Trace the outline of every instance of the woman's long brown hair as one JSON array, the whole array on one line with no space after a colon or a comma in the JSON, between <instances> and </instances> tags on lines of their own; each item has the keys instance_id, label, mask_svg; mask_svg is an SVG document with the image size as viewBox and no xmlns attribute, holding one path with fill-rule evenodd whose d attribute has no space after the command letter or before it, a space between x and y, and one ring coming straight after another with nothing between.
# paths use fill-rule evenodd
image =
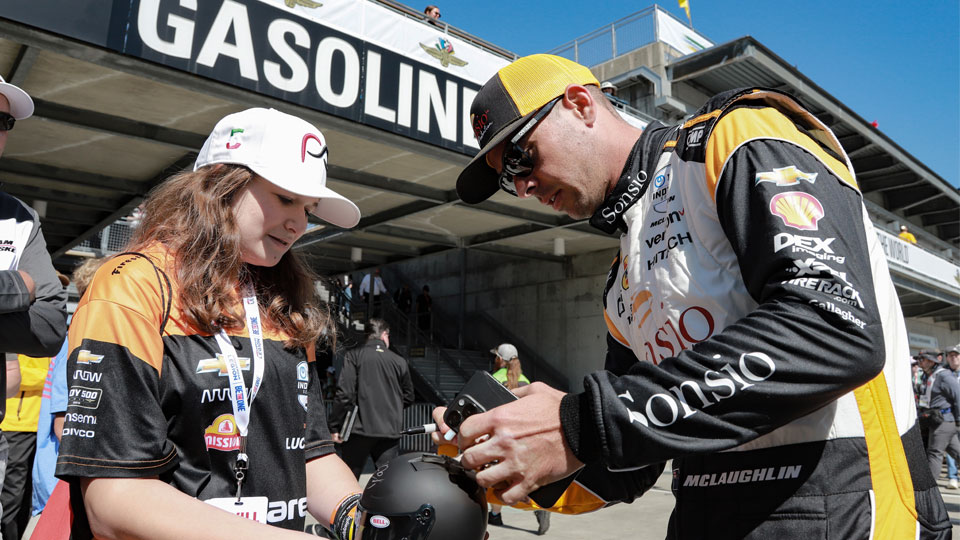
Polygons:
<instances>
[{"instance_id":1,"label":"woman's long brown hair","mask_svg":"<svg viewBox=\"0 0 960 540\"><path fill-rule=\"evenodd\" d=\"M507 379L505 385L508 389L513 390L517 389L519 386L519 378L522 373L521 363L518 357L515 357L507 362Z\"/></svg>"},{"instance_id":2,"label":"woman's long brown hair","mask_svg":"<svg viewBox=\"0 0 960 540\"><path fill-rule=\"evenodd\" d=\"M243 328L244 320L237 293L241 283L248 281L254 285L264 321L289 336L285 346L300 347L314 344L322 334L333 340L336 331L329 313L320 308L314 287L315 276L293 251L288 251L274 267L261 267L242 263L239 232L233 209L234 199L254 177L254 173L243 166L219 165L174 175L152 191L143 203L144 216L126 247L126 251L139 251L159 241L173 253L175 276L171 276L179 286L178 302L181 310L195 327L205 333L216 334L220 329L235 330Z\"/></svg>"}]
</instances>

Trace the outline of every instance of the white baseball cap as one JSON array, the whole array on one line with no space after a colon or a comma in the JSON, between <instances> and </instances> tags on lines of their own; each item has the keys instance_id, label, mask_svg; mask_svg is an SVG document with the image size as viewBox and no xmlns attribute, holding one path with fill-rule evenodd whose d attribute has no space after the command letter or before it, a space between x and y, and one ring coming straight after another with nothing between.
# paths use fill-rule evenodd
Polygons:
<instances>
[{"instance_id":1,"label":"white baseball cap","mask_svg":"<svg viewBox=\"0 0 960 540\"><path fill-rule=\"evenodd\" d=\"M14 85L5 82L2 76L0 76L0 93L6 97L10 106L10 114L17 120L25 119L31 116L34 111L34 104L32 99L25 91Z\"/></svg>"},{"instance_id":2,"label":"white baseball cap","mask_svg":"<svg viewBox=\"0 0 960 540\"><path fill-rule=\"evenodd\" d=\"M508 361L518 357L518 353L516 347L511 344L507 343L503 343L495 349L491 349L491 353L499 356L505 360Z\"/></svg>"},{"instance_id":3,"label":"white baseball cap","mask_svg":"<svg viewBox=\"0 0 960 540\"><path fill-rule=\"evenodd\" d=\"M359 222L361 215L357 206L351 201L326 187L328 149L321 131L302 119L273 109L251 108L225 117L219 121L202 146L194 167L195 171L204 166L221 163L243 165L280 188L305 197L317 197L321 199L313 214L338 227L351 228Z\"/></svg>"}]
</instances>

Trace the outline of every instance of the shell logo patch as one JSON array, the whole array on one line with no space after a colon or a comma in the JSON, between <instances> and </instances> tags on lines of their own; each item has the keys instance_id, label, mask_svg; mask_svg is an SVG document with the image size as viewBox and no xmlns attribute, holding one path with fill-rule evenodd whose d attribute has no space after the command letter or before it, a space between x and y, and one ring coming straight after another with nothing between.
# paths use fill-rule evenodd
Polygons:
<instances>
[{"instance_id":1,"label":"shell logo patch","mask_svg":"<svg viewBox=\"0 0 960 540\"><path fill-rule=\"evenodd\" d=\"M818 173L807 173L791 165L791 166L780 168L774 168L772 171L759 173L756 177L755 181L755 185L765 182L773 183L779 187L791 186L798 185L802 179L810 183L815 183Z\"/></svg>"},{"instance_id":2,"label":"shell logo patch","mask_svg":"<svg viewBox=\"0 0 960 540\"><path fill-rule=\"evenodd\" d=\"M825 216L823 206L817 198L807 193L801 192L786 192L775 195L771 200L770 212L781 219L785 225L800 230L818 230L818 221Z\"/></svg>"}]
</instances>

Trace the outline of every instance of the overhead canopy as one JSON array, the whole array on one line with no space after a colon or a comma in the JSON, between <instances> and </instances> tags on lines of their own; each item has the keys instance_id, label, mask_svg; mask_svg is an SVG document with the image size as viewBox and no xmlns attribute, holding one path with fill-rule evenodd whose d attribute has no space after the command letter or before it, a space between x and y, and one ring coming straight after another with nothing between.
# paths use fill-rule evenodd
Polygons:
<instances>
[{"instance_id":1,"label":"overhead canopy","mask_svg":"<svg viewBox=\"0 0 960 540\"><path fill-rule=\"evenodd\" d=\"M357 203L364 218L351 232L317 222L299 244L319 270L331 273L463 246L555 261L555 238L563 238L566 256L617 245L612 238L534 203L499 194L480 206L461 205L454 191L456 177L476 148L467 113L473 92L513 55L390 2L353 1L337 4L339 11L269 0L233 0L201 3L195 12L175 4L152 1L81 3L64 0L38 0L29 4L0 5L0 73L30 93L37 103L34 117L16 124L0 164L3 189L41 210L45 237L60 269L72 267L73 249L132 212L151 188L175 171L190 167L210 128L224 115L252 106L269 106L303 117L322 129L330 148L329 186ZM356 19L344 9L362 10L367 27L344 28ZM362 248L362 260L351 261L351 248Z\"/></svg>"},{"instance_id":2,"label":"overhead canopy","mask_svg":"<svg viewBox=\"0 0 960 540\"><path fill-rule=\"evenodd\" d=\"M955 250L960 243L960 192L877 129L751 37L744 37L679 59L667 67L674 83L689 84L710 95L733 88L758 85L777 89L792 94L834 131L850 157L868 208L876 221L920 224L910 229L929 246L938 246L943 250ZM950 323L953 329L960 327L960 269L952 262L884 233L880 234L904 314L908 317L930 317L937 321Z\"/></svg>"},{"instance_id":3,"label":"overhead canopy","mask_svg":"<svg viewBox=\"0 0 960 540\"><path fill-rule=\"evenodd\" d=\"M746 86L764 86L791 93L834 131L850 157L861 189L867 199L889 212L896 213L935 232L936 236L946 242L943 247L960 247L960 192L884 134L757 41L748 36L685 57L669 65L672 82L694 85L709 95L728 89ZM936 242L932 236L924 239Z\"/></svg>"}]
</instances>

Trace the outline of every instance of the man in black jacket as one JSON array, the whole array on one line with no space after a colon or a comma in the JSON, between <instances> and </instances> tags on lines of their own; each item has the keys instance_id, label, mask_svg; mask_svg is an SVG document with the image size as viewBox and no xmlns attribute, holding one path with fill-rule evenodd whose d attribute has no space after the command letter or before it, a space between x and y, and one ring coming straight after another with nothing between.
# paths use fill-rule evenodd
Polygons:
<instances>
[{"instance_id":1,"label":"man in black jacket","mask_svg":"<svg viewBox=\"0 0 960 540\"><path fill-rule=\"evenodd\" d=\"M0 369L0 388L4 388L6 395L15 395L20 385L20 372L16 354L23 354L34 357L55 356L63 343L66 332L66 294L53 266L47 249L37 213L23 202L0 190L0 358L7 358L4 369ZM4 152L9 135L17 121L26 119L32 115L34 106L30 96L17 86L7 83L0 76L0 156ZM4 480L9 447L7 439L0 434L0 485ZM0 401L0 421L5 415L5 399Z\"/></svg>"},{"instance_id":2,"label":"man in black jacket","mask_svg":"<svg viewBox=\"0 0 960 540\"><path fill-rule=\"evenodd\" d=\"M406 360L389 350L389 327L384 320L373 318L368 325L368 339L363 346L347 352L335 395L330 426L334 441L342 443L341 452L344 460L359 479L368 455L373 459L377 468L399 454L399 433L402 427L402 410L414 402L414 390ZM358 410L352 430L347 440L342 440L340 434L345 416L356 406Z\"/></svg>"}]
</instances>

